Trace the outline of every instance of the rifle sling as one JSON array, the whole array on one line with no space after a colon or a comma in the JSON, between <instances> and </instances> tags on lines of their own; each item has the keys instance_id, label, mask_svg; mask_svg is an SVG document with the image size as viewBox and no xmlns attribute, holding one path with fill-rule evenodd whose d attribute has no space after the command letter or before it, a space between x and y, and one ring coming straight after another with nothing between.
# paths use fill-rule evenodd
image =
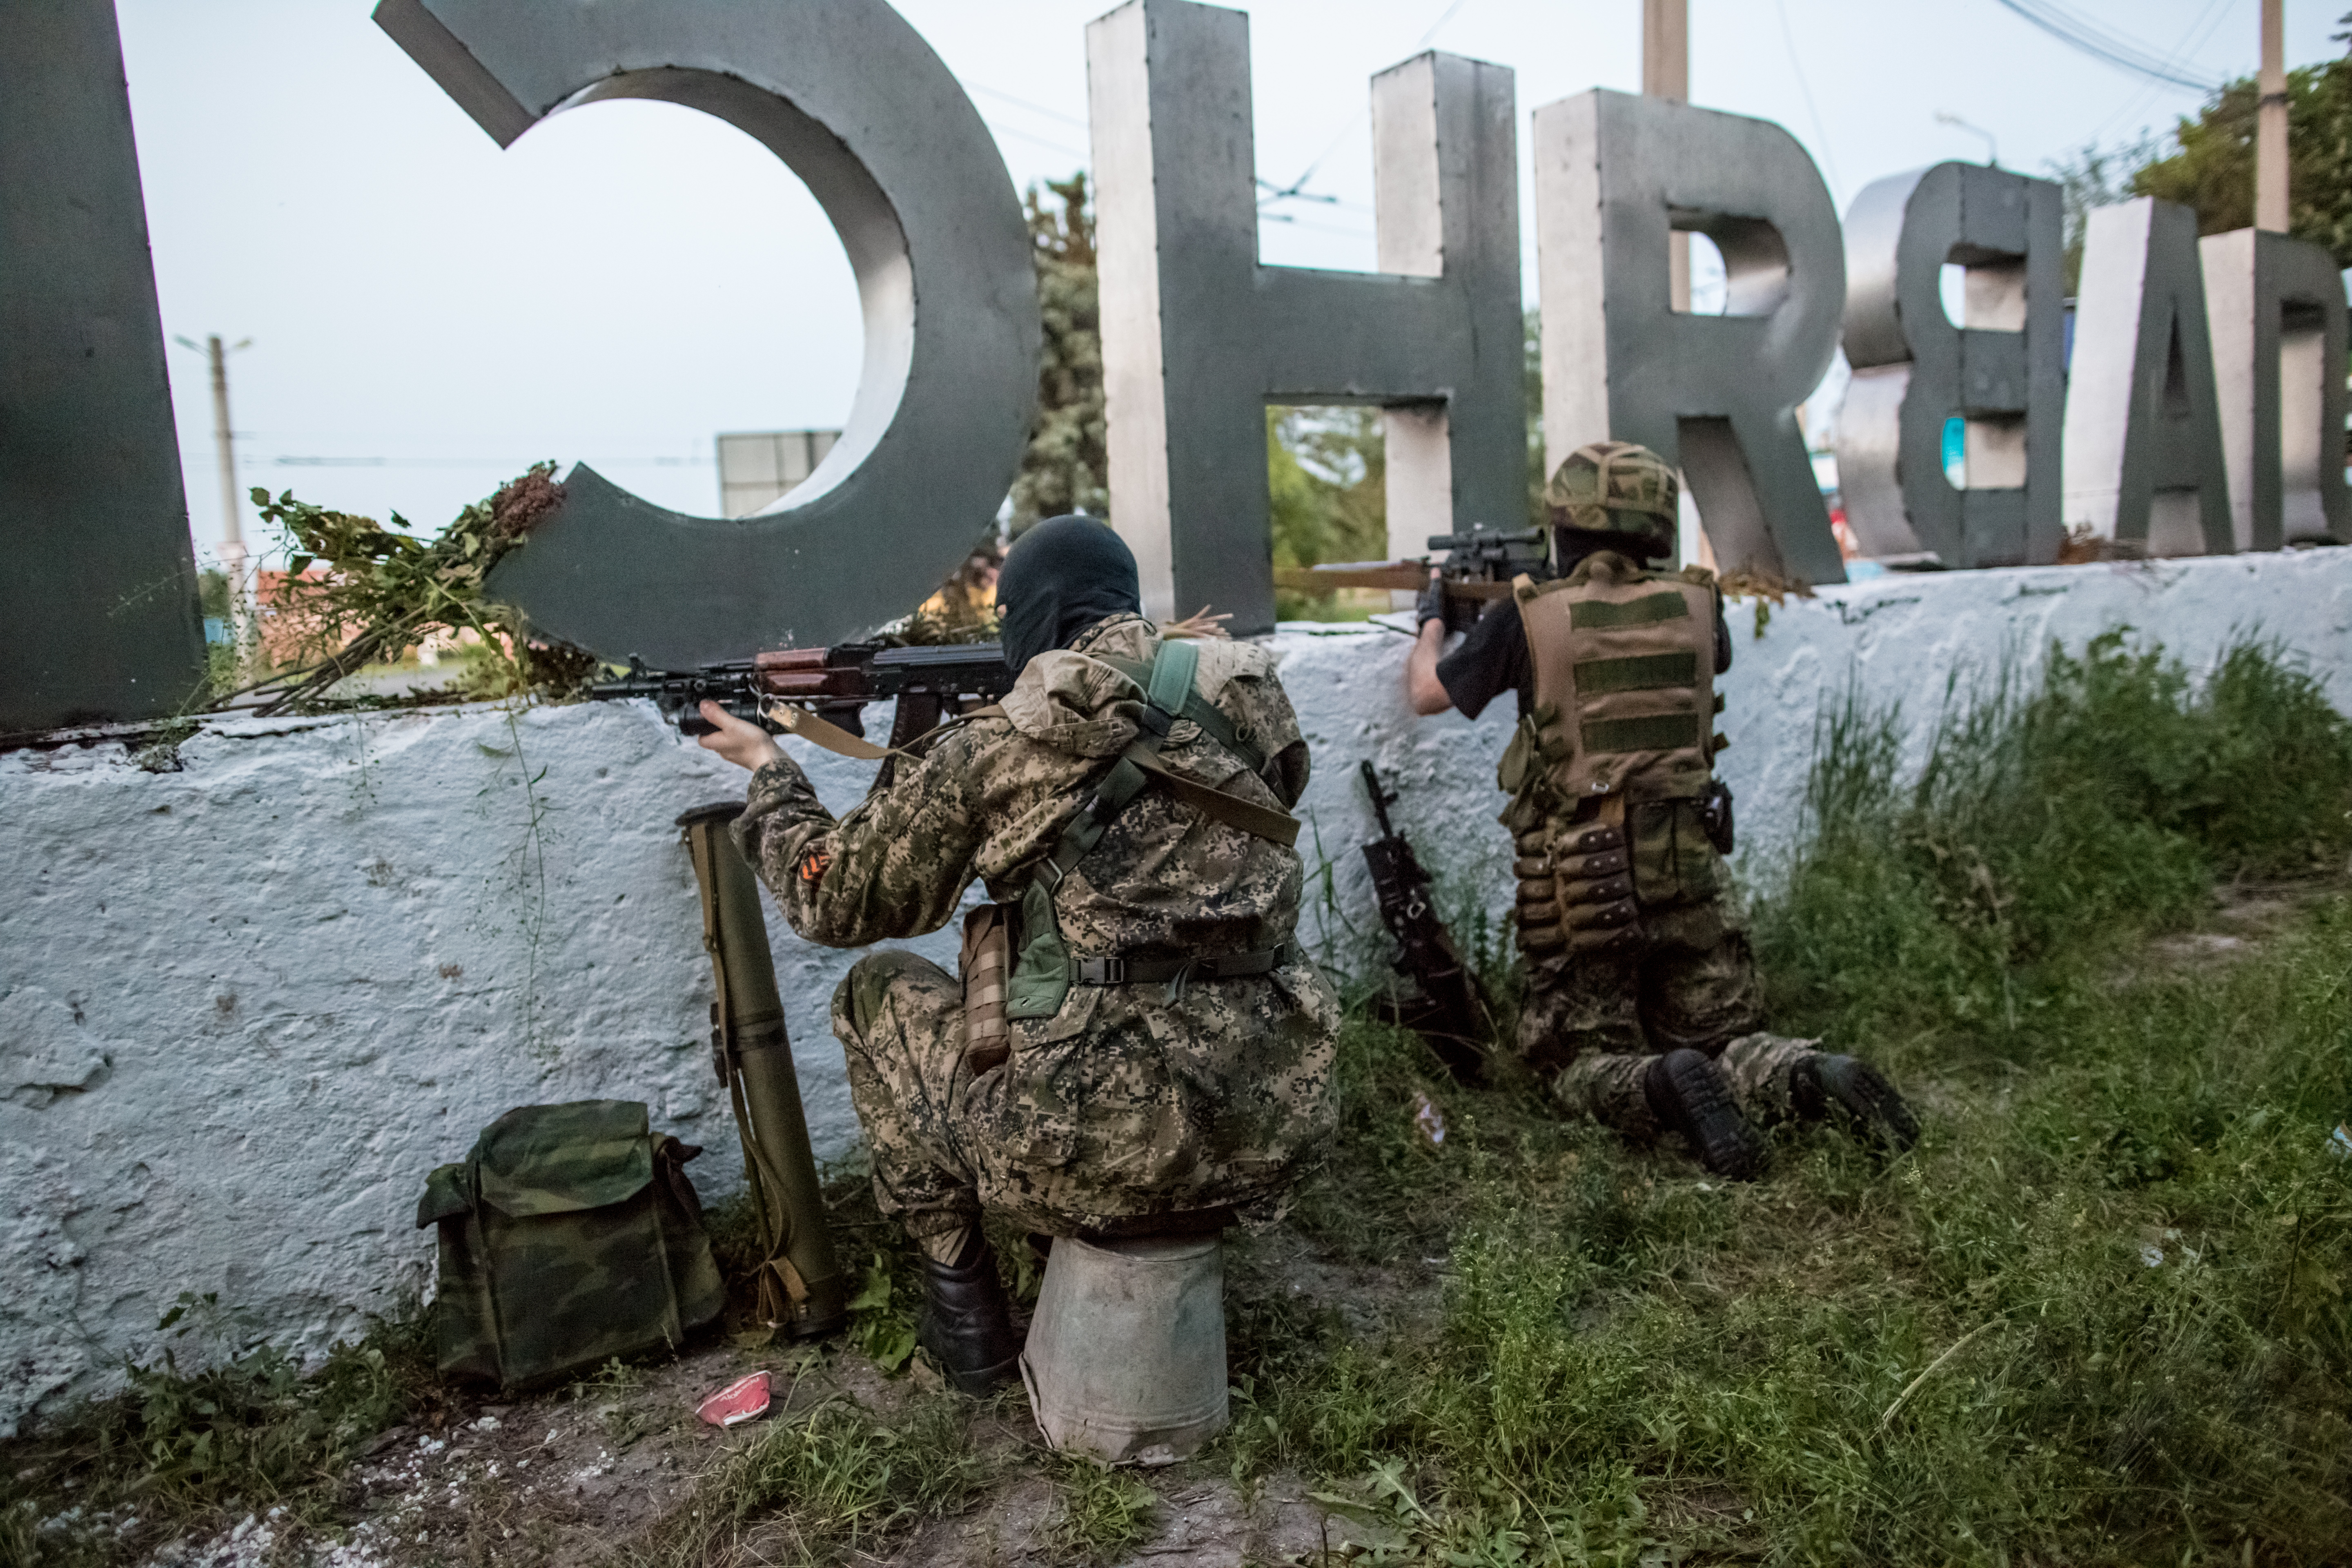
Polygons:
<instances>
[{"instance_id":1,"label":"rifle sling","mask_svg":"<svg viewBox=\"0 0 2352 1568\"><path fill-rule=\"evenodd\" d=\"M788 731L837 755L862 761L878 761L901 753L855 736L814 712L777 702L767 710L769 715L783 725Z\"/></svg>"},{"instance_id":2,"label":"rifle sling","mask_svg":"<svg viewBox=\"0 0 2352 1568\"><path fill-rule=\"evenodd\" d=\"M1278 844L1286 848L1294 847L1300 826L1296 816L1178 774L1154 756L1131 748L1127 755L1137 766L1164 783L1177 798L1223 824Z\"/></svg>"}]
</instances>

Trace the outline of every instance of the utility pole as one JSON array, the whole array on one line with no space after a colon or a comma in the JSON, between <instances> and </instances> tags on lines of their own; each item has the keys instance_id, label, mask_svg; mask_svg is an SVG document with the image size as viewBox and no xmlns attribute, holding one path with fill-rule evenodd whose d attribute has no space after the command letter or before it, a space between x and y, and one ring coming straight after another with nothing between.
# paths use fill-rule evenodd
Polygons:
<instances>
[{"instance_id":1,"label":"utility pole","mask_svg":"<svg viewBox=\"0 0 2352 1568\"><path fill-rule=\"evenodd\" d=\"M2290 226L2287 84L2284 66L2284 0L2262 0L2254 227L2284 234Z\"/></svg>"},{"instance_id":2,"label":"utility pole","mask_svg":"<svg viewBox=\"0 0 2352 1568\"><path fill-rule=\"evenodd\" d=\"M208 361L214 418L214 433L222 502L222 536L215 548L228 579L231 646L242 660L258 632L254 603L255 590L241 528L242 504L237 482L228 395L226 355L249 345L250 338L226 348L220 334L210 334L203 349L184 336L174 339L184 347L205 353Z\"/></svg>"},{"instance_id":3,"label":"utility pole","mask_svg":"<svg viewBox=\"0 0 2352 1568\"><path fill-rule=\"evenodd\" d=\"M1643 94L1678 102L1689 101L1688 49L1688 0L1643 0ZM1687 233L1676 232L1670 236L1670 300L1673 310L1688 311L1690 305L1690 251Z\"/></svg>"}]
</instances>

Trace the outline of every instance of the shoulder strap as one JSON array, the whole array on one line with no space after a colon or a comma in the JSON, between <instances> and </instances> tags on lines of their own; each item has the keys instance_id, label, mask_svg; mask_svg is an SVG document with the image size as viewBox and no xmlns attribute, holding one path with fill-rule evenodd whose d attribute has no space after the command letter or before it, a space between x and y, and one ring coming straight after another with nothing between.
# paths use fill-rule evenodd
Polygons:
<instances>
[{"instance_id":1,"label":"shoulder strap","mask_svg":"<svg viewBox=\"0 0 2352 1568\"><path fill-rule=\"evenodd\" d=\"M1162 663L1158 658L1150 665L1117 658L1105 658L1101 660L1146 689L1146 703L1196 724L1219 744L1240 758L1252 773L1262 773L1267 762L1263 751L1246 740L1223 712L1199 692L1193 683L1198 662L1198 646L1188 639L1163 640L1160 652L1163 657L1173 654L1186 664L1185 685L1163 701L1161 689L1157 685Z\"/></svg>"},{"instance_id":2,"label":"shoulder strap","mask_svg":"<svg viewBox=\"0 0 2352 1568\"><path fill-rule=\"evenodd\" d=\"M1164 640L1150 668L1122 660L1110 662L1145 689L1146 703L1139 731L1066 828L1054 851L1040 864L1037 875L1051 889L1094 847L1117 815L1156 776L1165 782L1178 797L1226 825L1290 847L1299 829L1295 818L1229 793L1176 775L1156 755L1177 718L1192 719L1209 731L1195 711L1206 712L1229 734L1233 726L1200 696L1192 683L1198 666L1198 647L1184 639ZM1247 758L1256 754L1243 748L1237 738L1229 746Z\"/></svg>"}]
</instances>

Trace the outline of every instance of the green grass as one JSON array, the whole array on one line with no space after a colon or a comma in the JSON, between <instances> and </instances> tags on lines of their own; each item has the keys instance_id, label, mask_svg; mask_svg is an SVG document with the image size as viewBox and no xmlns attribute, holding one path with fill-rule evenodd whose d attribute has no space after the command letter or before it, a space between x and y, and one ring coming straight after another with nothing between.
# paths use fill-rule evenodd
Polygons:
<instances>
[{"instance_id":1,"label":"green grass","mask_svg":"<svg viewBox=\"0 0 2352 1568\"><path fill-rule=\"evenodd\" d=\"M342 1476L379 1431L444 1406L449 1397L434 1371L422 1318L376 1323L359 1343L339 1342L310 1374L278 1347L252 1342L236 1315L212 1298L184 1293L158 1326L171 1346L149 1362L125 1364L126 1392L77 1406L8 1445L0 1463L0 1568L93 1564L108 1561L105 1532L89 1528L37 1531L40 1520L73 1510L77 1523L135 1517L148 1522L216 1523L236 1510L279 1505L299 1521L323 1521L337 1504ZM192 1370L182 1371L177 1353L193 1349Z\"/></svg>"},{"instance_id":2,"label":"green grass","mask_svg":"<svg viewBox=\"0 0 2352 1568\"><path fill-rule=\"evenodd\" d=\"M1228 1460L1240 1477L1302 1469L1390 1555L1469 1563L1654 1561L1674 1550L1782 1562L2327 1562L2352 1556L2352 1164L2328 1152L2328 1132L2352 1108L2352 904L2337 896L2252 958L2203 973L2145 973L2133 962L2147 934L2199 917L2218 878L2341 867L2352 778L2346 723L2273 653L2241 647L2205 683L2112 639L1951 709L1922 778L1898 785L1892 716L1834 712L1810 803L1816 831L1755 921L1781 1026L1822 1034L1885 1065L1927 1111L1921 1148L1885 1165L1825 1131L1780 1132L1768 1180L1726 1188L1684 1158L1553 1118L1525 1086L1474 1094L1451 1088L1415 1041L1357 1022L1345 1039L1346 1123L1331 1173L1304 1197L1297 1224L1328 1255L1412 1285L1439 1258L1430 1321L1350 1331L1339 1313L1258 1288L1230 1309L1243 1389ZM1441 1151L1413 1134L1410 1108L1422 1091L1441 1102L1452 1131Z\"/></svg>"},{"instance_id":3,"label":"green grass","mask_svg":"<svg viewBox=\"0 0 2352 1568\"><path fill-rule=\"evenodd\" d=\"M1342 1129L1328 1169L1302 1190L1288 1237L1233 1243L1227 1302L1236 1425L1189 1474L1226 1473L1250 1495L1297 1476L1374 1561L1475 1565L1708 1561L2037 1563L2326 1563L2352 1560L2352 1163L2329 1152L2328 1131L2352 1110L2351 730L2273 649L2239 647L2201 681L2115 638L1952 698L1916 777L1898 767L1899 717L1845 702L1825 717L1801 852L1761 874L1751 917L1779 1026L1869 1055L1914 1094L1927 1126L1919 1149L1886 1163L1825 1130L1778 1131L1768 1178L1744 1186L1708 1182L1685 1155L1557 1117L1528 1082L1460 1090L1415 1040L1356 1017L1342 1037ZM1058 1563L1118 1561L1155 1527L1160 1495L1134 1476L1058 1460L1024 1443L1016 1394L990 1409L921 1387L906 1352L919 1287L913 1253L850 1172L828 1188L841 1253L862 1283L852 1333L822 1356L869 1359L908 1381L867 1404L834 1393L769 1420L618 1559L648 1566L884 1558L917 1526L1017 1483L1050 1491L1027 1552ZM318 1512L366 1432L443 1398L411 1330L384 1329L306 1381L264 1347L184 1374L167 1361L134 1372L134 1388L9 1447L0 1477L0 1565L37 1562L32 1521L68 1502L197 1515L277 1499ZM2217 883L2304 878L2305 911L2270 939L2194 971L2151 958L2150 938L2210 919ZM732 1275L757 1259L746 1208L713 1205L714 1246ZM1037 1272L1010 1231L995 1230L1009 1284L1033 1300ZM1433 1148L1412 1124L1420 1095L1443 1109L1449 1135ZM1304 1243L1328 1281L1299 1290L1285 1260ZM1464 931L1507 1001L1493 931Z\"/></svg>"},{"instance_id":4,"label":"green grass","mask_svg":"<svg viewBox=\"0 0 2352 1568\"><path fill-rule=\"evenodd\" d=\"M895 1414L881 1414L844 1396L828 1396L807 1408L772 1416L752 1442L697 1485L688 1503L616 1556L619 1562L652 1568L749 1562L819 1563L850 1552L867 1553L919 1520L958 1510L996 1477L996 1462L968 1439L974 1405L951 1394L937 1394L910 1401Z\"/></svg>"},{"instance_id":5,"label":"green grass","mask_svg":"<svg viewBox=\"0 0 2352 1568\"><path fill-rule=\"evenodd\" d=\"M1856 1040L1928 1035L1967 1049L2029 1050L2040 1026L2034 1011L2120 942L2199 910L2219 877L2290 875L2342 867L2352 844L2352 731L2315 683L2275 650L2255 642L2231 647L2202 684L2155 651L2131 652L2119 632L2095 639L2078 659L2053 649L2042 679L2030 687L2012 668L1948 703L1917 779L1897 783L1898 713L1869 711L1853 699L1826 710L1819 726L1804 845L1759 912L1757 952L1783 1026Z\"/></svg>"}]
</instances>

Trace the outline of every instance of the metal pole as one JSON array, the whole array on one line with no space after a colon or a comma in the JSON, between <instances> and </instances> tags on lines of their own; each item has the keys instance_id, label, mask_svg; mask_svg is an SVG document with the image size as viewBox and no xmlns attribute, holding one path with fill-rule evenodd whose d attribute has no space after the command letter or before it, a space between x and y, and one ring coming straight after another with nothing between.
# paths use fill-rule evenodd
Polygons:
<instances>
[{"instance_id":1,"label":"metal pole","mask_svg":"<svg viewBox=\"0 0 2352 1568\"><path fill-rule=\"evenodd\" d=\"M223 510L222 535L217 550L229 581L229 614L231 644L241 660L252 650L248 645L257 639L257 625L253 604L254 588L241 531L241 506L236 478L226 370L226 352L221 336L210 333L206 342L214 414L214 430Z\"/></svg>"},{"instance_id":2,"label":"metal pole","mask_svg":"<svg viewBox=\"0 0 2352 1568\"><path fill-rule=\"evenodd\" d=\"M1643 94L1679 102L1688 102L1688 0L1643 0ZM1677 231L1670 236L1670 299L1672 310L1686 312L1690 307L1689 236Z\"/></svg>"},{"instance_id":3,"label":"metal pole","mask_svg":"<svg viewBox=\"0 0 2352 1568\"><path fill-rule=\"evenodd\" d=\"M2263 0L2261 18L2261 64L2258 83L2259 95L2254 227L2284 234L2290 226L2287 85L2284 67L2284 0Z\"/></svg>"}]
</instances>

